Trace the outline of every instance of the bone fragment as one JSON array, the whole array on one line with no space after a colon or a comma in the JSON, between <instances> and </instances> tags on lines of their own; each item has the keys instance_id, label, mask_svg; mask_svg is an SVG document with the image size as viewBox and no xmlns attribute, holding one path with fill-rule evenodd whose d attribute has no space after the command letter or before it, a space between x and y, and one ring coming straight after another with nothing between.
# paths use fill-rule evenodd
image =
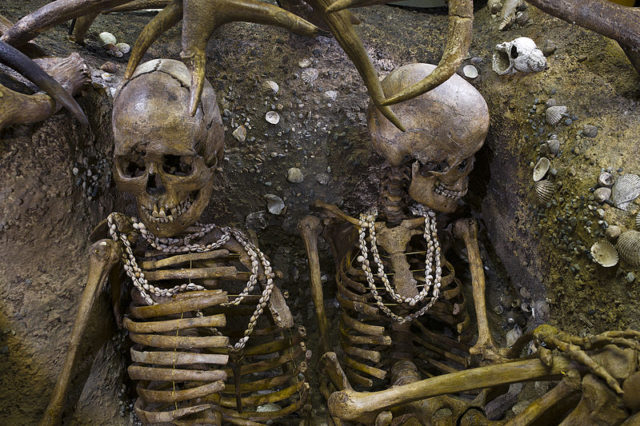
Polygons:
<instances>
[{"instance_id":1,"label":"bone fragment","mask_svg":"<svg viewBox=\"0 0 640 426\"><path fill-rule=\"evenodd\" d=\"M187 318L152 322L135 322L125 317L123 324L129 332L140 333L145 333L164 332L178 330L183 330L188 328L201 327L224 327L226 324L226 320L224 314L220 314L211 316Z\"/></svg>"},{"instance_id":2,"label":"bone fragment","mask_svg":"<svg viewBox=\"0 0 640 426\"><path fill-rule=\"evenodd\" d=\"M158 269L202 260L207 260L225 258L229 256L230 252L224 249L201 253L191 253L172 256L157 260L147 260L140 262L140 267L144 270Z\"/></svg>"},{"instance_id":3,"label":"bone fragment","mask_svg":"<svg viewBox=\"0 0 640 426\"><path fill-rule=\"evenodd\" d=\"M276 391L264 394L252 394L249 396L241 398L243 407L248 406L257 406L272 403L276 403L287 399L300 392L304 387L309 385L307 383L301 380L296 383L281 390ZM223 407L232 408L236 408L236 401L235 397L226 397L222 396L220 403Z\"/></svg>"},{"instance_id":4,"label":"bone fragment","mask_svg":"<svg viewBox=\"0 0 640 426\"><path fill-rule=\"evenodd\" d=\"M228 355L220 354L211 354L195 353L171 351L172 352L152 351L139 351L134 348L130 350L132 361L140 363L163 365L169 365L173 366L178 365L201 364L210 364L225 365L228 361Z\"/></svg>"},{"instance_id":5,"label":"bone fragment","mask_svg":"<svg viewBox=\"0 0 640 426\"><path fill-rule=\"evenodd\" d=\"M209 336L205 337L183 336L160 335L152 334L144 334L130 333L130 337L133 342L157 348L163 348L172 349L179 348L183 349L202 348L225 348L229 343L229 338L225 336Z\"/></svg>"},{"instance_id":6,"label":"bone fragment","mask_svg":"<svg viewBox=\"0 0 640 426\"><path fill-rule=\"evenodd\" d=\"M128 367L129 376L133 380L166 381L217 381L227 379L227 374L221 370L210 370L206 371L198 370L190 370L170 368L159 368L132 365Z\"/></svg>"},{"instance_id":7,"label":"bone fragment","mask_svg":"<svg viewBox=\"0 0 640 426\"><path fill-rule=\"evenodd\" d=\"M151 271L145 271L145 277L150 281L177 280L210 279L248 280L250 275L248 272L239 272L234 266L220 266L218 267L202 268L170 269L166 269Z\"/></svg>"},{"instance_id":8,"label":"bone fragment","mask_svg":"<svg viewBox=\"0 0 640 426\"><path fill-rule=\"evenodd\" d=\"M207 384L186 389L174 390L174 389L166 391L146 389L139 384L136 388L138 395L143 398L146 402L157 403L171 403L189 400L202 397L219 392L224 389L225 385L221 379Z\"/></svg>"},{"instance_id":9,"label":"bone fragment","mask_svg":"<svg viewBox=\"0 0 640 426\"><path fill-rule=\"evenodd\" d=\"M228 301L226 293L219 290L210 290L210 295L197 298L174 301L156 305L135 307L131 308L131 314L134 318L145 319L198 310L224 303Z\"/></svg>"}]
</instances>

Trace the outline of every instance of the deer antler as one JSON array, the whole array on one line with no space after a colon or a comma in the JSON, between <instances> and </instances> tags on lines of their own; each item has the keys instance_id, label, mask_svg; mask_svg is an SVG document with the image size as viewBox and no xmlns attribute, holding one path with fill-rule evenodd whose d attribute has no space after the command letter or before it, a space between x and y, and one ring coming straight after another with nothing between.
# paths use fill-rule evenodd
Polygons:
<instances>
[{"instance_id":1,"label":"deer antler","mask_svg":"<svg viewBox=\"0 0 640 426\"><path fill-rule=\"evenodd\" d=\"M367 86L374 102L378 107L391 105L420 95L438 86L451 77L467 54L471 41L473 14L473 0L449 0L449 18L448 39L445 50L436 70L426 78L399 93L387 94L388 98L384 99L373 86L377 85L378 80L373 69L368 69L369 64L365 63L362 57L365 53L362 44L355 34L343 36L346 40L343 42L332 28L332 32L340 42L343 48L357 67ZM389 0L339 0L324 8L328 22L336 19L334 15L348 8L387 3ZM311 0L320 5L328 2L328 0ZM389 118L385 110L381 109L384 115Z\"/></svg>"}]
</instances>

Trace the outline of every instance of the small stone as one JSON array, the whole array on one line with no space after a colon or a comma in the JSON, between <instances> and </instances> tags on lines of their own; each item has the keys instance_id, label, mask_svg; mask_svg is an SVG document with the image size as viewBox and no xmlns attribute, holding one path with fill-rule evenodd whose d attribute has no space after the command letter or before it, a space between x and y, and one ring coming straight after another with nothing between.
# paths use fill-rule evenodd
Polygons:
<instances>
[{"instance_id":1,"label":"small stone","mask_svg":"<svg viewBox=\"0 0 640 426\"><path fill-rule=\"evenodd\" d=\"M275 125L279 123L280 119L280 115L275 111L268 111L265 116L265 120L269 123L273 125Z\"/></svg>"},{"instance_id":2,"label":"small stone","mask_svg":"<svg viewBox=\"0 0 640 426\"><path fill-rule=\"evenodd\" d=\"M286 207L284 201L279 196L272 194L265 194L264 197L267 202L267 208L270 214L278 215L282 214Z\"/></svg>"},{"instance_id":3,"label":"small stone","mask_svg":"<svg viewBox=\"0 0 640 426\"><path fill-rule=\"evenodd\" d=\"M467 65L463 67L463 72L464 76L470 79L474 79L478 77L479 74L477 68L473 65Z\"/></svg>"},{"instance_id":4,"label":"small stone","mask_svg":"<svg viewBox=\"0 0 640 426\"><path fill-rule=\"evenodd\" d=\"M620 235L622 231L621 227L616 225L610 225L605 231L605 235L611 240L616 240Z\"/></svg>"},{"instance_id":5,"label":"small stone","mask_svg":"<svg viewBox=\"0 0 640 426\"><path fill-rule=\"evenodd\" d=\"M240 125L242 126L239 126L234 130L232 134L235 139L243 143L246 139L247 131L245 127L246 126Z\"/></svg>"},{"instance_id":6,"label":"small stone","mask_svg":"<svg viewBox=\"0 0 640 426\"><path fill-rule=\"evenodd\" d=\"M116 37L112 34L108 32L103 32L99 34L99 39L103 47L104 46L110 45L114 45L118 42L117 41Z\"/></svg>"},{"instance_id":7,"label":"small stone","mask_svg":"<svg viewBox=\"0 0 640 426\"><path fill-rule=\"evenodd\" d=\"M484 63L483 62L483 58L481 57L476 57L478 56L470 58L470 62L473 64L477 64L476 65Z\"/></svg>"},{"instance_id":8,"label":"small stone","mask_svg":"<svg viewBox=\"0 0 640 426\"><path fill-rule=\"evenodd\" d=\"M598 133L598 130L596 126L586 124L583 128L582 131L583 135L587 137L592 138L596 137Z\"/></svg>"},{"instance_id":9,"label":"small stone","mask_svg":"<svg viewBox=\"0 0 640 426\"><path fill-rule=\"evenodd\" d=\"M338 93L338 92L334 90L330 90L325 92L324 91L324 96L333 101L335 101L337 97Z\"/></svg>"},{"instance_id":10,"label":"small stone","mask_svg":"<svg viewBox=\"0 0 640 426\"><path fill-rule=\"evenodd\" d=\"M545 57L547 57L553 54L557 49L557 45L552 41L548 39L543 43L542 49L541 49Z\"/></svg>"},{"instance_id":11,"label":"small stone","mask_svg":"<svg viewBox=\"0 0 640 426\"><path fill-rule=\"evenodd\" d=\"M299 183L303 182L304 178L302 172L299 168L293 167L288 170L287 176L287 180L292 183Z\"/></svg>"},{"instance_id":12,"label":"small stone","mask_svg":"<svg viewBox=\"0 0 640 426\"><path fill-rule=\"evenodd\" d=\"M630 272L626 274L626 277L625 277L628 283L632 283L634 282L636 278L634 273L632 272Z\"/></svg>"},{"instance_id":13,"label":"small stone","mask_svg":"<svg viewBox=\"0 0 640 426\"><path fill-rule=\"evenodd\" d=\"M572 124L573 120L572 122L572 119L568 118L564 121L564 124L568 126Z\"/></svg>"},{"instance_id":14,"label":"small stone","mask_svg":"<svg viewBox=\"0 0 640 426\"><path fill-rule=\"evenodd\" d=\"M300 60L298 64L300 68L306 68L310 66L312 62L311 61L311 60L307 58Z\"/></svg>"},{"instance_id":15,"label":"small stone","mask_svg":"<svg viewBox=\"0 0 640 426\"><path fill-rule=\"evenodd\" d=\"M106 61L100 68L101 70L106 72L109 73L114 74L117 72L118 68L116 64L110 61Z\"/></svg>"},{"instance_id":16,"label":"small stone","mask_svg":"<svg viewBox=\"0 0 640 426\"><path fill-rule=\"evenodd\" d=\"M323 185L327 185L328 184L330 180L330 176L326 173L318 173L316 176L316 180L319 184Z\"/></svg>"},{"instance_id":17,"label":"small stone","mask_svg":"<svg viewBox=\"0 0 640 426\"><path fill-rule=\"evenodd\" d=\"M600 187L595 190L593 194L594 198L599 202L602 203L610 199L611 195L611 189L606 187Z\"/></svg>"}]
</instances>

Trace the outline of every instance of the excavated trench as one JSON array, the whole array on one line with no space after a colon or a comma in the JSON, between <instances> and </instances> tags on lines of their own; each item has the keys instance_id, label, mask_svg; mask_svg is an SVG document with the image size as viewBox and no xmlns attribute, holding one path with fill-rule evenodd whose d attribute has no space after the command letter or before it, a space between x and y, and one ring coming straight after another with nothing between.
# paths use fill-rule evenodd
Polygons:
<instances>
[{"instance_id":1,"label":"excavated trench","mask_svg":"<svg viewBox=\"0 0 640 426\"><path fill-rule=\"evenodd\" d=\"M593 242L604 237L603 221L631 229L638 203L627 212L594 201L591 191L602 168L617 174L640 173L637 137L640 133L638 77L614 42L529 8L530 22L501 33L485 8L476 12L473 43L467 64L475 64L480 76L471 82L486 98L492 121L486 144L478 155L467 202L470 214L479 219L482 255L485 265L489 319L498 342L517 325L523 329L546 320L578 335L628 327L639 329L637 269L623 263L607 270L593 263L586 253ZM207 76L216 90L225 125L226 150L222 188L215 193L203 219L253 230L276 268L284 274L279 284L286 293L296 321L309 329L311 350L317 349L317 334L303 245L295 227L316 199L334 203L355 216L376 201L382 161L369 148L366 125L367 94L357 72L332 38L309 40L278 29L246 24L231 24L215 34L208 46ZM64 24L38 37L37 42L54 56L65 56L75 50L92 66L94 83L79 99L92 124L84 133L64 111L42 123L10 127L0 132L0 367L2 374L0 416L9 424L34 424L41 416L62 363L87 268L87 240L93 228L113 210L134 214L132 200L117 194L111 178L112 133L109 126L113 91L122 77L127 58L110 57L99 44L97 34L105 30L132 45L149 14L101 15L92 27L85 47L68 42ZM134 392L126 378L127 351L126 336L116 330L106 295L99 311L94 313L91 332L81 359L81 377L73 385L67 417L76 424L130 424ZM362 21L359 30L380 75L398 66L415 61L437 63L444 43L447 16L381 6L356 12ZM499 77L490 69L493 45L523 35L533 38L540 45L550 45L547 70L536 74ZM561 153L552 159L557 191L548 203L537 202L530 168L545 152L550 133L562 140ZM146 58L179 58L179 29L172 29L153 45ZM554 127L545 123L545 103L551 98L569 108L567 119ZM44 3L8 1L0 7L0 14L15 20ZM333 265L327 245L322 243L320 254L329 299L333 291ZM268 213L266 193L281 197L286 207L279 215ZM321 419L325 412L321 395L312 387L315 414ZM300 184L287 181L287 169L299 168L304 178ZM108 60L116 65L116 74L105 78L100 68ZM264 119L266 111L277 110L282 118L275 126ZM263 89L267 79L280 85L277 95ZM584 125L597 126L597 137L586 137ZM248 132L244 138L231 135L242 124ZM534 390L526 390L519 399L526 401Z\"/></svg>"}]
</instances>

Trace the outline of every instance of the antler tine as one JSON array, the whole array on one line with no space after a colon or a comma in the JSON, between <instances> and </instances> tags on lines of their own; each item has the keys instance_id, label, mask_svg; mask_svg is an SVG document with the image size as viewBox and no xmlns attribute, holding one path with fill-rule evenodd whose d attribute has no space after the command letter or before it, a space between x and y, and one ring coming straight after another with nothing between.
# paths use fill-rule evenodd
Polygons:
<instances>
[{"instance_id":1,"label":"antler tine","mask_svg":"<svg viewBox=\"0 0 640 426\"><path fill-rule=\"evenodd\" d=\"M328 14L324 12L324 18L332 33L355 66L362 78L374 103L384 116L392 122L397 127L403 131L405 130L400 121L389 107L384 105L385 96L376 72L368 56L360 39L353 28L352 21L352 16L349 11L343 10ZM325 10L329 5L329 0L312 0L310 2L315 10Z\"/></svg>"},{"instance_id":2,"label":"antler tine","mask_svg":"<svg viewBox=\"0 0 640 426\"><path fill-rule=\"evenodd\" d=\"M34 62L20 51L6 43L0 41L0 61L19 72L44 91L56 101L70 111L83 127L88 127L89 123L87 118L82 109L71 95L52 77L48 74Z\"/></svg>"},{"instance_id":3,"label":"antler tine","mask_svg":"<svg viewBox=\"0 0 640 426\"><path fill-rule=\"evenodd\" d=\"M19 20L13 27L2 36L2 41L15 46L19 46L24 44L34 38L41 32L55 25L76 17L94 13L96 11L117 6L121 4L126 3L131 0L56 0L44 6Z\"/></svg>"},{"instance_id":4,"label":"antler tine","mask_svg":"<svg viewBox=\"0 0 640 426\"><path fill-rule=\"evenodd\" d=\"M192 116L196 112L204 84L206 57L205 53L206 45L214 30L226 23L237 21L241 21L280 26L298 34L312 37L318 34L319 30L316 26L301 18L279 7L256 0L184 0L183 12L184 16L182 39L183 50L181 56L191 71L192 76L191 87L190 109Z\"/></svg>"},{"instance_id":5,"label":"antler tine","mask_svg":"<svg viewBox=\"0 0 640 426\"><path fill-rule=\"evenodd\" d=\"M132 49L124 76L125 79L130 79L139 63L149 47L162 34L175 25L182 19L182 0L174 0L169 4L150 21L143 29L137 39Z\"/></svg>"},{"instance_id":6,"label":"antler tine","mask_svg":"<svg viewBox=\"0 0 640 426\"><path fill-rule=\"evenodd\" d=\"M389 0L338 0L325 9L326 13L331 13L350 8L362 7L389 3Z\"/></svg>"},{"instance_id":7,"label":"antler tine","mask_svg":"<svg viewBox=\"0 0 640 426\"><path fill-rule=\"evenodd\" d=\"M472 29L473 15L473 4L472 0L449 0L449 21L447 41L443 55L437 67L431 74L420 81L398 93L394 94L383 102L382 105L390 105L416 97L433 89L447 80L453 75L467 54L470 46Z\"/></svg>"}]
</instances>

